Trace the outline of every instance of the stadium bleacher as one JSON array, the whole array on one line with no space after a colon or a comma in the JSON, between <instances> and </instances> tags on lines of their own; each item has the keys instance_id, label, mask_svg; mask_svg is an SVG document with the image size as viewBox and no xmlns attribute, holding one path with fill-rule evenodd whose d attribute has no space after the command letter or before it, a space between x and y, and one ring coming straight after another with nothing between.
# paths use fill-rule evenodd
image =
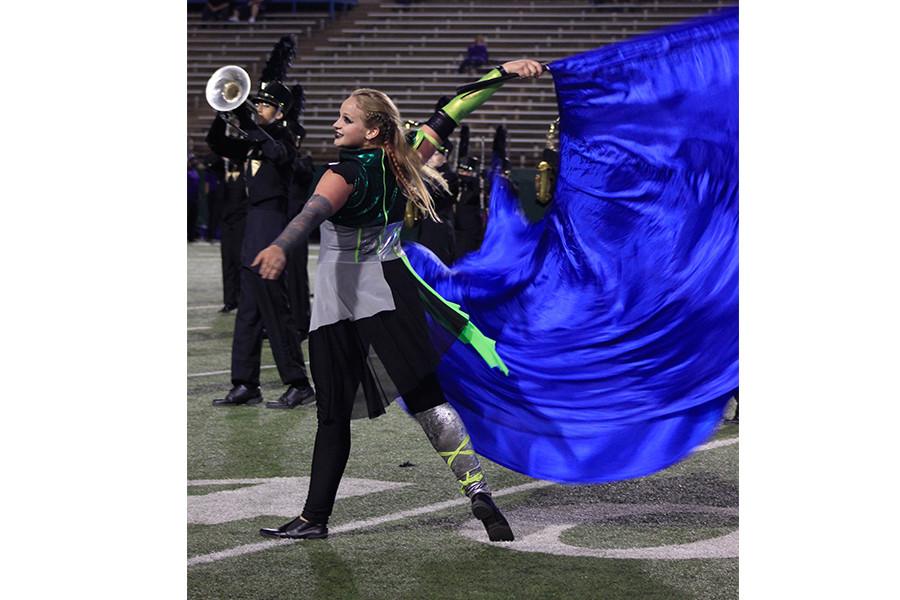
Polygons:
<instances>
[{"instance_id":1,"label":"stadium bleacher","mask_svg":"<svg viewBox=\"0 0 900 600\"><path fill-rule=\"evenodd\" d=\"M456 71L475 34L485 35L493 64L525 56L546 62L638 35L737 3L732 0L671 0L588 2L539 0L525 1L500 0L451 2L426 0L408 4L389 2L361 2L340 12L327 2L282 2L273 4L265 18L252 25L245 23L212 24L201 21L198 12L188 13L188 142L193 151L206 154L204 135L214 115L204 98L206 80L219 67L230 63L244 67L255 81L274 43L284 34L295 34L298 44L297 57L287 79L289 84L303 84L308 100L303 121L309 135L305 145L316 160L333 160L331 126L342 100L356 87L374 87L391 95L405 119L423 120L431 114L435 101L474 78ZM468 119L476 153L481 139L489 149L495 126L502 124L508 127L510 160L514 167L533 166L539 158L548 124L557 114L552 78L545 76L535 81L511 82Z\"/></svg>"}]
</instances>

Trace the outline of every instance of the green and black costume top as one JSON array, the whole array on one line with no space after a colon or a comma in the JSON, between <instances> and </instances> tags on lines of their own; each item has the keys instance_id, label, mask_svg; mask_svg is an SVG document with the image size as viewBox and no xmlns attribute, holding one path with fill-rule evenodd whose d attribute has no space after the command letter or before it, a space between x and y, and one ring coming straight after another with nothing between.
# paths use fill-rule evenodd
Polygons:
<instances>
[{"instance_id":1,"label":"green and black costume top","mask_svg":"<svg viewBox=\"0 0 900 600\"><path fill-rule=\"evenodd\" d=\"M335 172L353 186L353 190L345 205L328 219L332 223L346 227L359 228L382 226L391 223L402 221L406 203L406 197L397 182L392 170L386 163L388 159L383 149L341 149L338 162L326 165L319 175L319 179L327 169Z\"/></svg>"}]
</instances>

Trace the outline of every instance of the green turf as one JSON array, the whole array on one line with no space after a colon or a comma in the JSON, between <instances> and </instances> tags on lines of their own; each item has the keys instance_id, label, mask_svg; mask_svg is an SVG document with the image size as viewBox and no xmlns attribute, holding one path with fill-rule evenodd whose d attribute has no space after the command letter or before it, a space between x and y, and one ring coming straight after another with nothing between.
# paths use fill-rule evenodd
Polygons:
<instances>
[{"instance_id":1,"label":"green turf","mask_svg":"<svg viewBox=\"0 0 900 600\"><path fill-rule=\"evenodd\" d=\"M352 598L381 599L486 598L689 598L720 599L738 597L738 559L620 560L520 552L472 541L459 532L473 520L464 504L451 508L336 535L324 541L297 543L187 568L189 599ZM311 406L280 412L257 407L214 408L210 402L230 388L228 373L187 378L187 463L189 480L220 480L308 476L315 429L315 414ZM362 519L387 515L460 497L454 479L414 421L393 405L384 417L352 423L353 446L346 476L410 484L403 488L345 498L336 502L331 527ZM497 498L504 511L543 511L557 516L589 512L603 503L634 504L680 504L737 509L738 503L738 443L694 454L686 460L653 476L609 485L575 486L554 485ZM651 511L645 514L604 519L586 518L560 536L562 542L578 548L647 547L688 543L722 535L738 528L737 516ZM188 247L188 305L213 307L187 311L189 327L211 327L188 333L188 374L228 371L233 317L215 312L222 301L217 247L199 243ZM278 525L288 519L280 516L263 515L215 525L188 525L188 558L264 541L256 533L259 527ZM493 488L502 489L533 481L485 460L486 471ZM261 370L265 399L275 399L284 390L275 369ZM188 486L191 498L225 490L245 488L247 484ZM737 438L739 426L724 423L713 439ZM269 349L264 344L263 365L274 365Z\"/></svg>"},{"instance_id":2,"label":"green turf","mask_svg":"<svg viewBox=\"0 0 900 600\"><path fill-rule=\"evenodd\" d=\"M324 598L408 599L591 598L651 598L668 599L696 597L682 581L681 588L636 561L598 561L589 559L526 555L480 545L464 545L441 530L449 524L446 520L432 519L382 532L375 532L299 546L291 546L255 555L227 566L203 565L194 568L189 575L189 598Z\"/></svg>"}]
</instances>

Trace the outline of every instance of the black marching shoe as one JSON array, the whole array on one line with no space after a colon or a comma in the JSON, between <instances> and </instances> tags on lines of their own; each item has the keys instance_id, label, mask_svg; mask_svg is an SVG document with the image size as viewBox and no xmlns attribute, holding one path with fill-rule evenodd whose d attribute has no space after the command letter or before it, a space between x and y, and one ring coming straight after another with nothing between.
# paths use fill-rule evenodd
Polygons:
<instances>
[{"instance_id":1,"label":"black marching shoe","mask_svg":"<svg viewBox=\"0 0 900 600\"><path fill-rule=\"evenodd\" d=\"M314 403L315 398L315 394L313 389L308 385L301 387L297 387L292 384L276 402L267 402L265 407L276 409L292 409L298 406Z\"/></svg>"},{"instance_id":2,"label":"black marching shoe","mask_svg":"<svg viewBox=\"0 0 900 600\"><path fill-rule=\"evenodd\" d=\"M498 508L489 494L483 493L478 493L473 496L471 501L473 514L483 523L489 537L490 541L514 541L514 536L509 524Z\"/></svg>"},{"instance_id":3,"label":"black marching shoe","mask_svg":"<svg viewBox=\"0 0 900 600\"><path fill-rule=\"evenodd\" d=\"M259 532L261 536L282 539L325 539L328 535L328 530L326 525L320 525L311 523L304 521L300 516L277 528L261 528Z\"/></svg>"},{"instance_id":4,"label":"black marching shoe","mask_svg":"<svg viewBox=\"0 0 900 600\"><path fill-rule=\"evenodd\" d=\"M258 386L251 388L243 384L240 384L233 387L231 391L227 394L225 398L214 399L212 403L215 406L223 406L246 405L259 404L262 400L262 396Z\"/></svg>"},{"instance_id":5,"label":"black marching shoe","mask_svg":"<svg viewBox=\"0 0 900 600\"><path fill-rule=\"evenodd\" d=\"M228 313L233 311L237 308L237 304L226 303L223 306L218 312L221 313Z\"/></svg>"}]
</instances>

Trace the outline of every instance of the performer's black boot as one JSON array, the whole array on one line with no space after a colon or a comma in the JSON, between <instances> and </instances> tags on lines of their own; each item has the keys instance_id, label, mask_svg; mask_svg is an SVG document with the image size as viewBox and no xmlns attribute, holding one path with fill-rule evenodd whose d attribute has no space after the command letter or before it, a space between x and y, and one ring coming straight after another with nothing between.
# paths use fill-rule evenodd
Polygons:
<instances>
[{"instance_id":1,"label":"performer's black boot","mask_svg":"<svg viewBox=\"0 0 900 600\"><path fill-rule=\"evenodd\" d=\"M481 520L491 541L513 541L514 537L508 522L492 500L490 489L462 421L454 409L447 402L417 413L413 417L419 422L433 446L445 460L458 479L461 493L472 499L472 510L474 515Z\"/></svg>"},{"instance_id":2,"label":"performer's black boot","mask_svg":"<svg viewBox=\"0 0 900 600\"><path fill-rule=\"evenodd\" d=\"M325 539L328 535L328 530L326 525L322 525L310 523L304 520L300 516L284 524L277 528L261 528L259 532L261 536L282 539Z\"/></svg>"},{"instance_id":3,"label":"performer's black boot","mask_svg":"<svg viewBox=\"0 0 900 600\"><path fill-rule=\"evenodd\" d=\"M489 493L478 493L472 496L472 512L483 524L488 534L490 541L514 541L514 535L508 522L494 502Z\"/></svg>"}]
</instances>

